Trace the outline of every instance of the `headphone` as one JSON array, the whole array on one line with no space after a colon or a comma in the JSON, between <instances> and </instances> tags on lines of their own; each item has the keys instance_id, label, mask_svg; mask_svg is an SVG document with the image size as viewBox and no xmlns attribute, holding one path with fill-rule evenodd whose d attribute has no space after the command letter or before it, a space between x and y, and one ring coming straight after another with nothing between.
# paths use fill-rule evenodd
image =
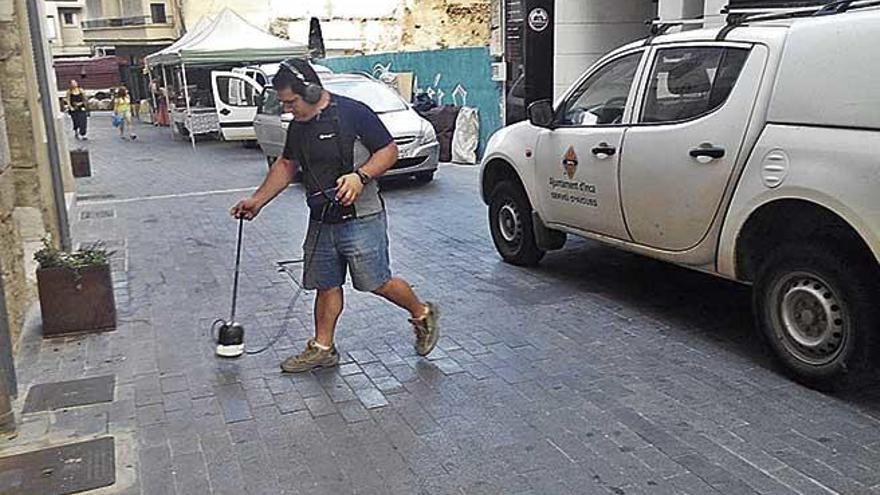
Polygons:
<instances>
[{"instance_id":1,"label":"headphone","mask_svg":"<svg viewBox=\"0 0 880 495\"><path fill-rule=\"evenodd\" d=\"M289 71L296 77L301 80L304 86L302 97L305 102L311 105L317 104L320 100L323 93L323 87L319 77L307 60L296 58L291 58L280 62L280 67Z\"/></svg>"}]
</instances>

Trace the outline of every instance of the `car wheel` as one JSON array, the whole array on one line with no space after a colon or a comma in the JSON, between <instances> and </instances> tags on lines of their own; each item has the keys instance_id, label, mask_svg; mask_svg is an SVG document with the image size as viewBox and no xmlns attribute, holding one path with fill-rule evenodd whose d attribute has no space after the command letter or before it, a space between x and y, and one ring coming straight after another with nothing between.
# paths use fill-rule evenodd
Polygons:
<instances>
[{"instance_id":1,"label":"car wheel","mask_svg":"<svg viewBox=\"0 0 880 495\"><path fill-rule=\"evenodd\" d=\"M422 172L415 174L416 180L421 183L427 183L431 182L434 178L434 171L430 171L428 172Z\"/></svg>"},{"instance_id":2,"label":"car wheel","mask_svg":"<svg viewBox=\"0 0 880 495\"><path fill-rule=\"evenodd\" d=\"M546 253L537 247L532 225L531 206L525 193L519 185L508 180L497 184L490 197L489 214L490 229L495 246L499 253L506 262L516 265L525 266L536 265Z\"/></svg>"},{"instance_id":3,"label":"car wheel","mask_svg":"<svg viewBox=\"0 0 880 495\"><path fill-rule=\"evenodd\" d=\"M808 385L824 388L839 388L867 370L880 326L876 302L879 295L876 267L852 262L858 258L843 250L821 244L788 244L777 249L761 264L754 288L754 304L757 322L777 356L794 377Z\"/></svg>"}]
</instances>

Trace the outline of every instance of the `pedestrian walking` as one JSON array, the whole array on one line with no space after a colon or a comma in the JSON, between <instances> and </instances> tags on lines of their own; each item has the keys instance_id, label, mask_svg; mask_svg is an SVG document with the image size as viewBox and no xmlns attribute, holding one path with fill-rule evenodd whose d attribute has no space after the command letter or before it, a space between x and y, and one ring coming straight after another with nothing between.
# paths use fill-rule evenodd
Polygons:
<instances>
[{"instance_id":1,"label":"pedestrian walking","mask_svg":"<svg viewBox=\"0 0 880 495\"><path fill-rule=\"evenodd\" d=\"M113 101L113 113L114 123L118 125L119 132L122 139L126 139L125 133L128 131L128 137L133 140L137 138L133 131L132 124L131 102L125 87L119 87Z\"/></svg>"},{"instance_id":2,"label":"pedestrian walking","mask_svg":"<svg viewBox=\"0 0 880 495\"><path fill-rule=\"evenodd\" d=\"M304 246L304 287L318 291L314 308L315 334L308 342L304 351L285 360L281 365L282 371L294 373L338 364L339 356L334 340L337 321L343 310L343 284L349 271L355 290L379 295L408 312L415 337L414 348L419 355L426 356L433 350L439 337L438 310L434 304L420 300L406 281L392 275L389 263L387 223L384 203L375 180L392 167L398 159L398 148L389 132L375 113L363 103L326 91L308 62L292 58L282 63L273 85L285 111L293 113L295 120L289 124L284 152L274 163L262 184L252 196L237 203L231 210L234 217L251 220L292 182L297 169L302 169L308 200L310 218Z\"/></svg>"},{"instance_id":3,"label":"pedestrian walking","mask_svg":"<svg viewBox=\"0 0 880 495\"><path fill-rule=\"evenodd\" d=\"M66 95L66 105L72 120L75 139L87 140L88 112L86 96L76 80L71 80Z\"/></svg>"},{"instance_id":4,"label":"pedestrian walking","mask_svg":"<svg viewBox=\"0 0 880 495\"><path fill-rule=\"evenodd\" d=\"M166 127L170 125L170 118L168 100L168 94L167 89L163 86L158 86L157 104L158 103L156 122L160 126Z\"/></svg>"}]
</instances>

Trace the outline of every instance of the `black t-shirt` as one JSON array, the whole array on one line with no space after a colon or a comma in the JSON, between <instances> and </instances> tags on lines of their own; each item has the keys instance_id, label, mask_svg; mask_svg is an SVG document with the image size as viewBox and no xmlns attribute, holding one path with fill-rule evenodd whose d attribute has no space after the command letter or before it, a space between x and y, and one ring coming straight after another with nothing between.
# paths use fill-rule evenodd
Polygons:
<instances>
[{"instance_id":1,"label":"black t-shirt","mask_svg":"<svg viewBox=\"0 0 880 495\"><path fill-rule=\"evenodd\" d=\"M294 121L289 124L283 155L284 159L293 160L301 168L312 166L311 172L304 170L303 176L307 187L310 191L318 190L312 175L320 181L323 188L334 186L336 178L346 173L350 173L361 165L357 151L358 143L366 149L370 155L392 143L393 138L376 113L365 104L347 97L331 94L331 104L312 120L301 122Z\"/></svg>"}]
</instances>

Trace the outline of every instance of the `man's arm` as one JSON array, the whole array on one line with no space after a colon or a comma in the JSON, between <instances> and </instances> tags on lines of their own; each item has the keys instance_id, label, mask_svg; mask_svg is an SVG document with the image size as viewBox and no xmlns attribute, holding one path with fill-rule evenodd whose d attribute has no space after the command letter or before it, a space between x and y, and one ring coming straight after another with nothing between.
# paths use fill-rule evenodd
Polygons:
<instances>
[{"instance_id":1,"label":"man's arm","mask_svg":"<svg viewBox=\"0 0 880 495\"><path fill-rule=\"evenodd\" d=\"M389 170L397 162L399 150L397 144L393 141L374 153L370 158L360 169L370 177L374 179L379 177Z\"/></svg>"},{"instance_id":2,"label":"man's arm","mask_svg":"<svg viewBox=\"0 0 880 495\"><path fill-rule=\"evenodd\" d=\"M357 170L367 174L371 179L375 179L382 175L392 167L398 161L398 147L394 141L373 153L368 161ZM364 186L358 173L350 173L339 178L337 182L337 197L343 204L347 206L355 202L362 192Z\"/></svg>"},{"instance_id":3,"label":"man's arm","mask_svg":"<svg viewBox=\"0 0 880 495\"><path fill-rule=\"evenodd\" d=\"M291 183L295 175L296 169L296 164L291 160L279 156L271 167L269 172L261 185L254 194L253 197L261 208L271 201Z\"/></svg>"},{"instance_id":4,"label":"man's arm","mask_svg":"<svg viewBox=\"0 0 880 495\"><path fill-rule=\"evenodd\" d=\"M273 199L290 184L293 178L296 170L296 166L294 162L283 157L279 157L272 166L269 172L261 185L255 193L250 197L240 201L229 211L234 217L249 220L254 219L265 205Z\"/></svg>"}]
</instances>

